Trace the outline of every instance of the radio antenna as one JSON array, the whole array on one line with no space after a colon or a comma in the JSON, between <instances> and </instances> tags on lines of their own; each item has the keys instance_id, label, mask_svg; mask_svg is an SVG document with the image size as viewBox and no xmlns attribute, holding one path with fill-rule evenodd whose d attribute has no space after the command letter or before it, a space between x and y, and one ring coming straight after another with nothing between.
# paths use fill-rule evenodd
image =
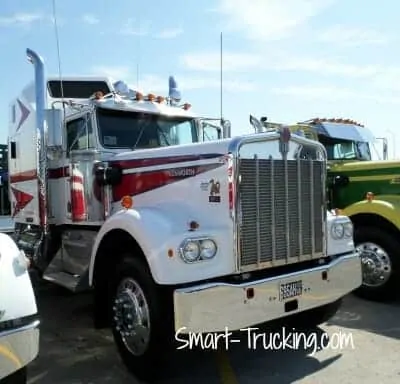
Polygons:
<instances>
[{"instance_id":1,"label":"radio antenna","mask_svg":"<svg viewBox=\"0 0 400 384\"><path fill-rule=\"evenodd\" d=\"M64 109L64 93L62 76L61 63L60 45L57 19L56 4L56 0L52 0L53 12L54 31L55 31L56 44L58 60L58 69L60 82L60 86L62 105Z\"/></svg>"},{"instance_id":2,"label":"radio antenna","mask_svg":"<svg viewBox=\"0 0 400 384\"><path fill-rule=\"evenodd\" d=\"M223 35L221 31L220 36L220 114L221 124L223 121Z\"/></svg>"},{"instance_id":3,"label":"radio antenna","mask_svg":"<svg viewBox=\"0 0 400 384\"><path fill-rule=\"evenodd\" d=\"M137 44L137 54L136 73L136 77L137 77L136 81L137 85L136 86L138 91L139 89L139 81L140 67L140 63L141 43L141 19L140 12L138 12L138 25Z\"/></svg>"}]
</instances>

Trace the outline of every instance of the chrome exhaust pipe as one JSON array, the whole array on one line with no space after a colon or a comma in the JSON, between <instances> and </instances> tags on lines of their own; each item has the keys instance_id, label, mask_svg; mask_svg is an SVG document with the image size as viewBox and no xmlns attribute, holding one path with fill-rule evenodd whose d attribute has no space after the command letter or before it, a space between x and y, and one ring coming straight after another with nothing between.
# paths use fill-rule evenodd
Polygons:
<instances>
[{"instance_id":1,"label":"chrome exhaust pipe","mask_svg":"<svg viewBox=\"0 0 400 384\"><path fill-rule=\"evenodd\" d=\"M39 194L39 208L40 222L45 236L48 232L48 219L47 188L47 164L46 141L45 111L47 107L47 97L45 75L45 70L43 58L33 50L27 48L26 53L28 60L33 64L35 72L35 88L36 110L36 127L38 139L37 144L38 160L36 166Z\"/></svg>"}]
</instances>

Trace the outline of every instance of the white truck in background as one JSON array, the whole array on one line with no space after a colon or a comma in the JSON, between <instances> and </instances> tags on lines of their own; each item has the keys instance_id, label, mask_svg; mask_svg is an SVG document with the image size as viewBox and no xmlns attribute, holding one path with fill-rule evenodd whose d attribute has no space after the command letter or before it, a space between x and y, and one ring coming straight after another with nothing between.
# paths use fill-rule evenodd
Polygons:
<instances>
[{"instance_id":1,"label":"white truck in background","mask_svg":"<svg viewBox=\"0 0 400 384\"><path fill-rule=\"evenodd\" d=\"M322 144L292 135L286 130L230 138L230 124L218 126L193 114L188 103L180 105L180 94L171 78L169 97L135 92L120 81L114 82L107 78L45 78L43 59L29 48L27 54L35 69L35 81L28 84L11 103L8 146L10 192L17 243L45 279L75 292L92 290L94 299L94 319L96 327L111 327L118 350L126 366L141 379L163 371L157 364L167 356L167 348L173 346L175 333L204 332L235 330L291 315L305 315L307 324L313 327L333 315L339 307L341 298L361 284L361 268L359 256L354 251L352 225L347 217L328 215L325 204L326 154Z\"/></svg>"},{"instance_id":2,"label":"white truck in background","mask_svg":"<svg viewBox=\"0 0 400 384\"><path fill-rule=\"evenodd\" d=\"M28 270L29 262L23 251L19 250L12 238L6 234L0 232L0 384L27 384L27 365L35 359L39 350L39 320L35 296Z\"/></svg>"}]
</instances>

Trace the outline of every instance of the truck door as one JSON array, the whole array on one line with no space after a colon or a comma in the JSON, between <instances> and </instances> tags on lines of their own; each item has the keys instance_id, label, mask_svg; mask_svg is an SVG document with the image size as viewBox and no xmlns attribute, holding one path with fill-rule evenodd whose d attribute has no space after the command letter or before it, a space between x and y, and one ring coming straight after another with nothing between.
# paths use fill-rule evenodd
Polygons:
<instances>
[{"instance_id":1,"label":"truck door","mask_svg":"<svg viewBox=\"0 0 400 384\"><path fill-rule=\"evenodd\" d=\"M82 151L95 148L94 132L90 113L85 114L67 121L66 126L66 153L67 163L69 167L69 177L64 178L64 211L63 213L66 220L76 222L86 221L87 215L87 201L85 187L85 176L82 171L73 159L73 154Z\"/></svg>"}]
</instances>

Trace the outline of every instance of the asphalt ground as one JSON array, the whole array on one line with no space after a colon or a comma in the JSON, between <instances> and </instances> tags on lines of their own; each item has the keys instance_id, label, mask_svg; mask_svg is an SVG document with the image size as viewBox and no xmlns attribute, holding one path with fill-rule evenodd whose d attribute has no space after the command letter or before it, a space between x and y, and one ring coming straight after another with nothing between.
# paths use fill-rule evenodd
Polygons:
<instances>
[{"instance_id":1,"label":"asphalt ground","mask_svg":"<svg viewBox=\"0 0 400 384\"><path fill-rule=\"evenodd\" d=\"M254 340L245 331L230 338L240 342L230 342L226 351L224 341L219 339L219 350L197 348L193 350L187 349L180 351L174 364L173 375L159 384L201 383L214 384L283 384L287 383L322 384L353 383L374 384L398 384L400 380L400 301L391 304L371 303L349 295L337 315L327 323L307 335L297 336L300 341L295 349L295 339L288 338L284 350L280 344L284 336L290 336L290 329L283 332L278 323L274 329L264 330L265 340L259 335L254 349ZM40 355L29 367L29 384L103 384L107 383L134 384L139 382L126 371L119 358L109 331L93 330L90 314L91 295L84 294L74 295L58 287L45 284L37 288L37 299L42 318ZM268 337L277 333L275 344ZM260 329L255 334L262 334ZM329 339L333 344L328 346Z\"/></svg>"}]
</instances>

